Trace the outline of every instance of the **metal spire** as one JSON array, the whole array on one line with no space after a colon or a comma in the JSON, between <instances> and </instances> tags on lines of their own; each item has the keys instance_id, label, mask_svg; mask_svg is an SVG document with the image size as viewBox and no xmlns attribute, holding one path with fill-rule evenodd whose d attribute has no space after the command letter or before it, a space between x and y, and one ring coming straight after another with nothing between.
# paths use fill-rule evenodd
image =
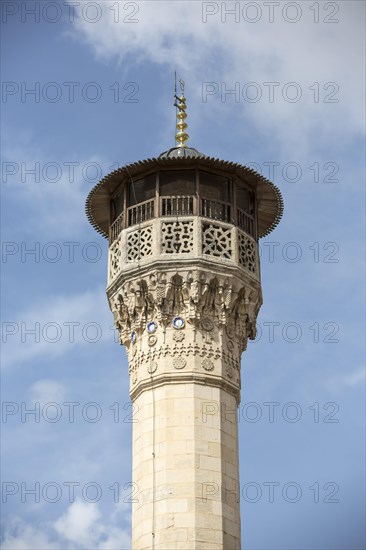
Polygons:
<instances>
[{"instance_id":1,"label":"metal spire","mask_svg":"<svg viewBox=\"0 0 366 550\"><path fill-rule=\"evenodd\" d=\"M175 74L175 92L174 96L176 100L174 104L176 106L177 110L176 114L177 120L176 126L177 132L175 137L176 141L176 145L179 147L184 147L190 136L185 132L188 126L185 120L187 118L186 109L186 100L184 94L185 83L181 78L179 81L181 93L180 98L177 95L176 72Z\"/></svg>"}]
</instances>

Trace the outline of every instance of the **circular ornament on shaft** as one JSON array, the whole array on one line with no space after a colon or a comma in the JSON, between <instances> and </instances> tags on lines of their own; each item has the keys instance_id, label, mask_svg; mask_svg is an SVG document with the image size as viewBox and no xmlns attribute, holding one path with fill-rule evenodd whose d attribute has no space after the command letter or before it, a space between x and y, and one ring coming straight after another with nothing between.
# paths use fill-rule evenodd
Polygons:
<instances>
[{"instance_id":1,"label":"circular ornament on shaft","mask_svg":"<svg viewBox=\"0 0 366 550\"><path fill-rule=\"evenodd\" d=\"M185 320L181 317L175 317L172 322L173 327L178 330L184 328L185 324Z\"/></svg>"},{"instance_id":2,"label":"circular ornament on shaft","mask_svg":"<svg viewBox=\"0 0 366 550\"><path fill-rule=\"evenodd\" d=\"M175 357L173 360L173 367L176 369L183 369L186 365L186 359L180 356L181 357Z\"/></svg>"},{"instance_id":3,"label":"circular ornament on shaft","mask_svg":"<svg viewBox=\"0 0 366 550\"><path fill-rule=\"evenodd\" d=\"M176 342L181 342L185 339L185 335L184 332L174 332L173 336L173 340Z\"/></svg>"},{"instance_id":4,"label":"circular ornament on shaft","mask_svg":"<svg viewBox=\"0 0 366 550\"><path fill-rule=\"evenodd\" d=\"M202 362L202 367L207 371L212 371L214 368L214 363L211 359L205 358Z\"/></svg>"},{"instance_id":5,"label":"circular ornament on shaft","mask_svg":"<svg viewBox=\"0 0 366 550\"><path fill-rule=\"evenodd\" d=\"M208 317L202 318L201 325L204 331L212 331L214 328L214 322Z\"/></svg>"},{"instance_id":6,"label":"circular ornament on shaft","mask_svg":"<svg viewBox=\"0 0 366 550\"><path fill-rule=\"evenodd\" d=\"M157 336L155 335L150 335L148 338L148 344L149 346L153 346L156 345L157 341Z\"/></svg>"},{"instance_id":7,"label":"circular ornament on shaft","mask_svg":"<svg viewBox=\"0 0 366 550\"><path fill-rule=\"evenodd\" d=\"M153 334L157 329L157 323L156 323L153 321L152 321L147 324L147 331L151 334Z\"/></svg>"}]
</instances>

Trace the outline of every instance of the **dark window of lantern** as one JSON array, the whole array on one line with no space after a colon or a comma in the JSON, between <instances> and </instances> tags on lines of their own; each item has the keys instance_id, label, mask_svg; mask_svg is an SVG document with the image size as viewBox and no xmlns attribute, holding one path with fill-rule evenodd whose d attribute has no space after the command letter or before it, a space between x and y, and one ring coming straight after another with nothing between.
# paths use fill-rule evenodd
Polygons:
<instances>
[{"instance_id":1,"label":"dark window of lantern","mask_svg":"<svg viewBox=\"0 0 366 550\"><path fill-rule=\"evenodd\" d=\"M195 196L196 182L195 171L189 170L180 171L164 171L160 173L160 196Z\"/></svg>"},{"instance_id":2,"label":"dark window of lantern","mask_svg":"<svg viewBox=\"0 0 366 550\"><path fill-rule=\"evenodd\" d=\"M201 198L210 200L215 201L219 201L227 203L230 203L230 179L219 175L206 172L200 172L199 180L200 182L199 189L199 193Z\"/></svg>"},{"instance_id":3,"label":"dark window of lantern","mask_svg":"<svg viewBox=\"0 0 366 550\"><path fill-rule=\"evenodd\" d=\"M153 199L155 197L156 183L156 175L152 174L136 181L129 183L128 192L128 206L133 206L140 203Z\"/></svg>"},{"instance_id":4,"label":"dark window of lantern","mask_svg":"<svg viewBox=\"0 0 366 550\"><path fill-rule=\"evenodd\" d=\"M245 188L241 187L238 186L236 190L237 207L247 213L251 215L253 215L254 210L253 195L250 191Z\"/></svg>"},{"instance_id":5,"label":"dark window of lantern","mask_svg":"<svg viewBox=\"0 0 366 550\"><path fill-rule=\"evenodd\" d=\"M113 221L122 213L123 207L123 192L121 192L112 199L111 204L111 213L112 221Z\"/></svg>"}]
</instances>

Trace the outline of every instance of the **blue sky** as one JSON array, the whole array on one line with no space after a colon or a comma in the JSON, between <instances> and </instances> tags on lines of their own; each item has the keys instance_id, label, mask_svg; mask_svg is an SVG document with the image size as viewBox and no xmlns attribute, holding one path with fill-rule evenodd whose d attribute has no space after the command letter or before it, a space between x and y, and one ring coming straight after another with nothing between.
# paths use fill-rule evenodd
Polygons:
<instances>
[{"instance_id":1,"label":"blue sky","mask_svg":"<svg viewBox=\"0 0 366 550\"><path fill-rule=\"evenodd\" d=\"M3 549L128 549L130 544L131 423L126 355L117 343L105 293L107 274L107 243L89 226L83 210L86 196L96 182L116 166L154 156L174 145L173 70L186 80L190 144L208 155L255 166L280 187L286 205L283 220L273 233L261 241L263 304L258 320L260 338L249 344L242 360L242 401L239 412L242 543L245 550L363 549L364 545L364 240L364 2L201 2L197 1L83 2L72 8L68 2L29 2L2 2L2 316L2 494ZM40 420L25 411L34 407Z\"/></svg>"}]
</instances>

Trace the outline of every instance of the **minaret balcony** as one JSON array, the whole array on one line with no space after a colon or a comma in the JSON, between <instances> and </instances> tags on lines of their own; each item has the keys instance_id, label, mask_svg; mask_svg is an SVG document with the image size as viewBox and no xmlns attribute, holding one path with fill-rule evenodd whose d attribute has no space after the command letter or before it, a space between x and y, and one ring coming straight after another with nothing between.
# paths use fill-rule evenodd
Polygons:
<instances>
[{"instance_id":1,"label":"minaret balcony","mask_svg":"<svg viewBox=\"0 0 366 550\"><path fill-rule=\"evenodd\" d=\"M241 273L259 282L260 278L258 243L249 232L242 229L253 229L254 221L243 216L241 227L225 221L230 218L230 205L203 200L202 215L193 215L195 197L175 197L161 198L160 203L162 215L154 218L154 200L137 205L127 211L128 220L132 222L123 230L123 219L117 218L111 228L110 236L108 282L109 286L117 281L121 275L130 275L135 271L141 272L144 268L151 269L153 264L174 265L184 267L188 264L206 263L224 269L239 269Z\"/></svg>"}]
</instances>

